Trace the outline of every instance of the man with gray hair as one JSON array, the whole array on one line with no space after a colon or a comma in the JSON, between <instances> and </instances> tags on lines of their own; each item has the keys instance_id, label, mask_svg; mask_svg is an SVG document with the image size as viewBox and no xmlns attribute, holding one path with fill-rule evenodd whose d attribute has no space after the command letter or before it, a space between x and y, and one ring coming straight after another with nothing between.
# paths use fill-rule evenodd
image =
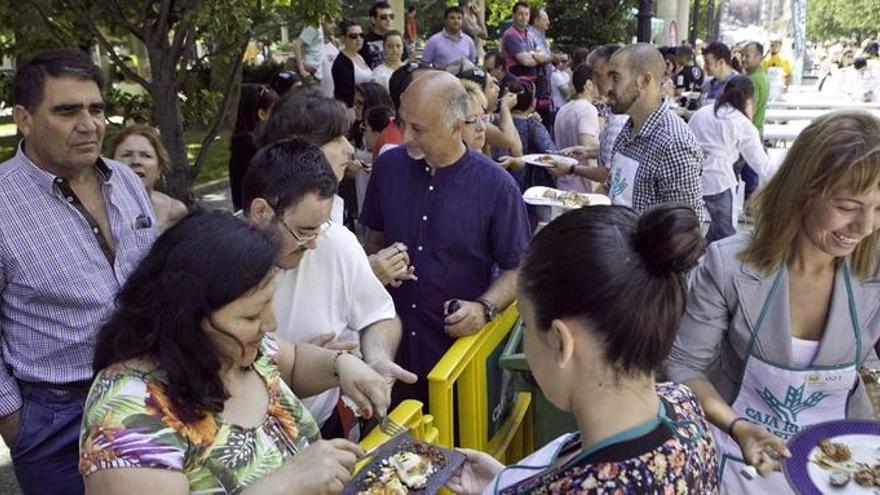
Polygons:
<instances>
[{"instance_id":1,"label":"man with gray hair","mask_svg":"<svg viewBox=\"0 0 880 495\"><path fill-rule=\"evenodd\" d=\"M683 120L669 110L669 103L662 95L661 85L664 78L666 67L663 57L654 46L644 43L623 47L610 58L609 73L611 84L607 95L613 114L628 114L630 118L623 128L612 149L608 190L613 204L629 206L640 212L658 204L676 202L688 204L700 218L703 210L701 176L703 155L696 138Z\"/></svg>"},{"instance_id":2,"label":"man with gray hair","mask_svg":"<svg viewBox=\"0 0 880 495\"><path fill-rule=\"evenodd\" d=\"M415 385L397 386L394 391L395 403L402 398L413 398L427 403L427 374L457 338L476 333L514 300L517 268L530 238L525 206L516 183L510 175L482 154L467 150L462 141L462 128L473 123L466 120L468 96L455 77L445 72L429 71L417 77L402 96L399 119L404 135L404 145L383 153L375 163L362 210L361 222L367 229L365 246L369 255L396 243L406 244L417 279L389 289L405 330L395 362L420 376Z\"/></svg>"}]
</instances>

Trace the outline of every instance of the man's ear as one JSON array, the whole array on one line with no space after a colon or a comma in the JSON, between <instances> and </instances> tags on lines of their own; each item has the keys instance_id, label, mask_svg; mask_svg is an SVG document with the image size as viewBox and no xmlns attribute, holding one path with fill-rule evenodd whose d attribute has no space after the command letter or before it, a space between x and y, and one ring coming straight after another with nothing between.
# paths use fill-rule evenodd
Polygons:
<instances>
[{"instance_id":1,"label":"man's ear","mask_svg":"<svg viewBox=\"0 0 880 495\"><path fill-rule=\"evenodd\" d=\"M22 105L15 105L13 112L13 117L16 125L19 131L26 138L31 134L33 127L33 118L30 112Z\"/></svg>"},{"instance_id":2,"label":"man's ear","mask_svg":"<svg viewBox=\"0 0 880 495\"><path fill-rule=\"evenodd\" d=\"M269 226L274 218L275 212L265 199L257 197L252 201L248 210L248 219L255 225L260 228L265 228Z\"/></svg>"}]
</instances>

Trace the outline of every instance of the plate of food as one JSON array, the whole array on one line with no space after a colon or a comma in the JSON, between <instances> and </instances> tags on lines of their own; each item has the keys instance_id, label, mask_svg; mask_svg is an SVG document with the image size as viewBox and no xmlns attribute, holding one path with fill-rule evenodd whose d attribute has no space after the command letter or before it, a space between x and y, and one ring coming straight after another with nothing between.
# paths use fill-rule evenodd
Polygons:
<instances>
[{"instance_id":1,"label":"plate of food","mask_svg":"<svg viewBox=\"0 0 880 495\"><path fill-rule=\"evenodd\" d=\"M537 166L549 168L553 167L555 162L559 162L566 166L576 165L580 162L574 158L556 154L529 154L521 157L521 160L529 164Z\"/></svg>"},{"instance_id":2,"label":"plate of food","mask_svg":"<svg viewBox=\"0 0 880 495\"><path fill-rule=\"evenodd\" d=\"M429 495L436 494L464 463L465 456L457 452L417 440L407 433L393 437L387 442L378 447L371 462L360 470L344 489L343 495L406 495L410 494Z\"/></svg>"},{"instance_id":3,"label":"plate of food","mask_svg":"<svg viewBox=\"0 0 880 495\"><path fill-rule=\"evenodd\" d=\"M587 206L606 205L611 205L610 199L606 195L596 194L579 193L572 191L563 191L552 188L540 186L534 186L525 191L523 195L524 201L528 204L536 206L547 206L560 208L568 210Z\"/></svg>"},{"instance_id":4,"label":"plate of food","mask_svg":"<svg viewBox=\"0 0 880 495\"><path fill-rule=\"evenodd\" d=\"M784 462L783 469L789 483L799 494L810 494L871 495L880 494L880 422L841 420L822 423L804 429L790 441L788 447L792 454L791 458Z\"/></svg>"}]
</instances>

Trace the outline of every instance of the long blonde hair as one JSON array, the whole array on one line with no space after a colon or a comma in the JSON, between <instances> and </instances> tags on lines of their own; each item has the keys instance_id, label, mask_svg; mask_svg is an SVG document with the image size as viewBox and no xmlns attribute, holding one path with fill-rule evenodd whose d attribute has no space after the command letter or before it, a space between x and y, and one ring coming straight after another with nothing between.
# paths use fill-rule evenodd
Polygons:
<instances>
[{"instance_id":1,"label":"long blonde hair","mask_svg":"<svg viewBox=\"0 0 880 495\"><path fill-rule=\"evenodd\" d=\"M780 168L772 179L757 195L754 201L755 221L754 233L747 247L740 255L740 259L767 273L779 268L791 255L795 238L802 227L803 218L810 200L827 200L834 192L846 189L855 194L862 194L880 186L880 120L865 111L846 110L829 113L818 118L802 131L788 152ZM861 279L876 274L880 231L876 230L858 244L851 257L852 270Z\"/></svg>"}]
</instances>

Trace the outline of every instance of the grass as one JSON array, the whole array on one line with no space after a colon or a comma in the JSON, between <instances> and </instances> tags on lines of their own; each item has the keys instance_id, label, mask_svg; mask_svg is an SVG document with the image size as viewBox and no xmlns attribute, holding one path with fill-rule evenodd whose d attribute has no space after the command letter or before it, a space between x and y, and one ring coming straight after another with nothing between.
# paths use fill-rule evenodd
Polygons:
<instances>
[{"instance_id":1,"label":"grass","mask_svg":"<svg viewBox=\"0 0 880 495\"><path fill-rule=\"evenodd\" d=\"M211 143L206 160L200 173L194 182L195 186L226 177L228 173L229 147L229 133L223 133ZM10 119L1 119L0 124L0 162L7 160L13 156L18 142L15 125ZM190 163L194 161L201 147L201 143L205 133L201 131L187 131L185 135L187 143L187 152Z\"/></svg>"}]
</instances>

